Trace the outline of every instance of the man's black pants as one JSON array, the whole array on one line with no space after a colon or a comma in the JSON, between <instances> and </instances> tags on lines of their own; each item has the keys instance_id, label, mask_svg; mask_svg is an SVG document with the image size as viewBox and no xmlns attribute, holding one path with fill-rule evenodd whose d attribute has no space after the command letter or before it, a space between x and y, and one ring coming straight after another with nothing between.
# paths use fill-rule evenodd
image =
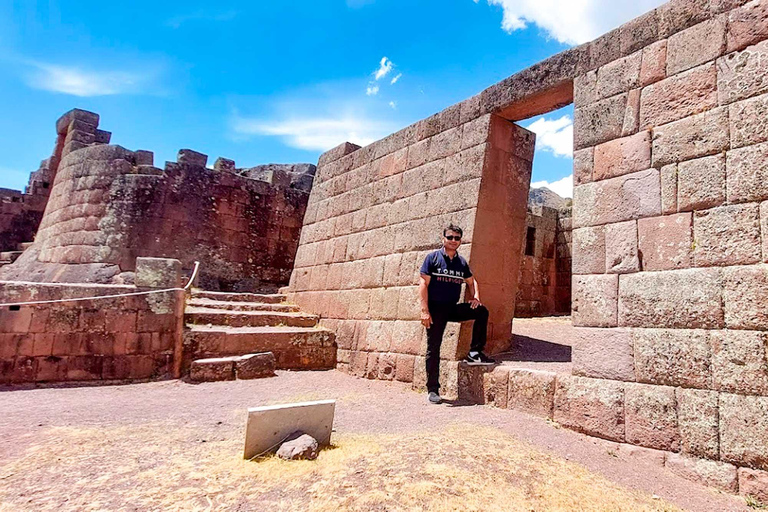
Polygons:
<instances>
[{"instance_id":1,"label":"man's black pants","mask_svg":"<svg viewBox=\"0 0 768 512\"><path fill-rule=\"evenodd\" d=\"M440 385L439 381L440 349L447 322L458 322L474 320L473 333L470 351L482 351L485 347L487 335L487 326L489 313L486 307L481 305L474 309L471 308L469 303L461 303L457 304L430 302L428 305L433 324L427 330L428 342L426 356L427 392L439 392Z\"/></svg>"}]
</instances>

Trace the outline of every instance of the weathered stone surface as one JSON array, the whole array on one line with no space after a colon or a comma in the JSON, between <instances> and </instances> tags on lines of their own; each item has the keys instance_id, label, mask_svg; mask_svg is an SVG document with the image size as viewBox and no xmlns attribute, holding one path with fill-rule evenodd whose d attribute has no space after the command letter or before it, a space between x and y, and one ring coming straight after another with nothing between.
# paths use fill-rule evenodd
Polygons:
<instances>
[{"instance_id":1,"label":"weathered stone surface","mask_svg":"<svg viewBox=\"0 0 768 512\"><path fill-rule=\"evenodd\" d=\"M678 194L677 201L678 211L684 211L698 210L718 206L726 200L726 175L725 156L721 154L712 156L681 162L677 167L677 188Z\"/></svg>"},{"instance_id":2,"label":"weathered stone surface","mask_svg":"<svg viewBox=\"0 0 768 512\"><path fill-rule=\"evenodd\" d=\"M644 87L651 84L666 78L666 66L667 40L662 40L654 43L644 48L643 52L640 79L640 85Z\"/></svg>"},{"instance_id":3,"label":"weathered stone surface","mask_svg":"<svg viewBox=\"0 0 768 512\"><path fill-rule=\"evenodd\" d=\"M632 136L616 139L596 146L594 150L594 161L593 180L597 181L643 170L651 167L651 131L644 131Z\"/></svg>"},{"instance_id":4,"label":"weathered stone surface","mask_svg":"<svg viewBox=\"0 0 768 512\"><path fill-rule=\"evenodd\" d=\"M768 472L746 468L738 468L738 475L739 494L743 496L751 496L757 499L763 503L768 503Z\"/></svg>"},{"instance_id":5,"label":"weathered stone surface","mask_svg":"<svg viewBox=\"0 0 768 512\"><path fill-rule=\"evenodd\" d=\"M659 37L666 38L687 28L695 25L708 19L710 15L709 12L709 0L673 0L662 5L658 8L659 18Z\"/></svg>"},{"instance_id":6,"label":"weathered stone surface","mask_svg":"<svg viewBox=\"0 0 768 512\"><path fill-rule=\"evenodd\" d=\"M574 113L574 149L577 150L596 145L621 136L623 127L627 98L627 94L621 94L576 109Z\"/></svg>"},{"instance_id":7,"label":"weathered stone surface","mask_svg":"<svg viewBox=\"0 0 768 512\"><path fill-rule=\"evenodd\" d=\"M671 164L661 168L661 192L662 214L666 215L675 213L678 211L677 200L677 164Z\"/></svg>"},{"instance_id":8,"label":"weathered stone surface","mask_svg":"<svg viewBox=\"0 0 768 512\"><path fill-rule=\"evenodd\" d=\"M681 451L694 456L712 459L719 458L718 397L718 392L704 390L680 388L676 390L677 400L678 420L681 439Z\"/></svg>"},{"instance_id":9,"label":"weathered stone surface","mask_svg":"<svg viewBox=\"0 0 768 512\"><path fill-rule=\"evenodd\" d=\"M705 62L712 61L724 53L725 46L726 18L721 16L703 22L671 36L668 41L667 54L667 74L671 76L694 67Z\"/></svg>"},{"instance_id":10,"label":"weathered stone surface","mask_svg":"<svg viewBox=\"0 0 768 512\"><path fill-rule=\"evenodd\" d=\"M759 201L768 199L768 143L757 144L757 145L740 148L727 152L727 175L728 197L729 202Z\"/></svg>"},{"instance_id":11,"label":"weathered stone surface","mask_svg":"<svg viewBox=\"0 0 768 512\"><path fill-rule=\"evenodd\" d=\"M653 131L652 154L653 165L658 167L720 152L727 149L729 143L728 128L728 113L726 108L718 108L657 127Z\"/></svg>"},{"instance_id":12,"label":"weathered stone surface","mask_svg":"<svg viewBox=\"0 0 768 512\"><path fill-rule=\"evenodd\" d=\"M593 181L594 153L594 148L586 148L574 152L573 160L574 180L574 186Z\"/></svg>"},{"instance_id":13,"label":"weathered stone surface","mask_svg":"<svg viewBox=\"0 0 768 512\"><path fill-rule=\"evenodd\" d=\"M601 226L576 229L572 231L572 241L573 245L572 249L573 265L572 270L573 274L601 274L605 272L606 253L605 238L605 228Z\"/></svg>"},{"instance_id":14,"label":"weathered stone surface","mask_svg":"<svg viewBox=\"0 0 768 512\"><path fill-rule=\"evenodd\" d=\"M621 54L626 55L643 48L657 41L659 24L657 10L652 10L622 25L620 29L620 42Z\"/></svg>"},{"instance_id":15,"label":"weathered stone surface","mask_svg":"<svg viewBox=\"0 0 768 512\"><path fill-rule=\"evenodd\" d=\"M729 105L730 135L732 149L768 141L768 95L762 95ZM765 147L755 147L752 151L765 151ZM731 154L739 154L739 152L730 151Z\"/></svg>"},{"instance_id":16,"label":"weathered stone surface","mask_svg":"<svg viewBox=\"0 0 768 512\"><path fill-rule=\"evenodd\" d=\"M579 107L585 106L593 103L598 100L597 88L598 70L593 70L582 75L575 77L573 82L574 94L574 104Z\"/></svg>"},{"instance_id":17,"label":"weathered stone surface","mask_svg":"<svg viewBox=\"0 0 768 512\"><path fill-rule=\"evenodd\" d=\"M626 416L625 435L627 442L656 449L675 451L679 449L680 437L677 420L677 406L674 388L641 384L627 383L625 387L625 412Z\"/></svg>"},{"instance_id":18,"label":"weathered stone surface","mask_svg":"<svg viewBox=\"0 0 768 512\"><path fill-rule=\"evenodd\" d=\"M638 240L639 252L643 270L667 270L687 268L691 266L692 242L692 213L686 213L638 220Z\"/></svg>"},{"instance_id":19,"label":"weathered stone surface","mask_svg":"<svg viewBox=\"0 0 768 512\"><path fill-rule=\"evenodd\" d=\"M614 61L599 68L597 74L597 94L599 99L607 98L623 92L627 92L639 85L642 52L638 51L626 57Z\"/></svg>"},{"instance_id":20,"label":"weathered stone surface","mask_svg":"<svg viewBox=\"0 0 768 512\"><path fill-rule=\"evenodd\" d=\"M193 361L190 367L190 380L194 382L205 382L235 380L235 375L234 368L235 362L234 358L212 358Z\"/></svg>"},{"instance_id":21,"label":"weathered stone surface","mask_svg":"<svg viewBox=\"0 0 768 512\"><path fill-rule=\"evenodd\" d=\"M765 72L765 60L768 56L768 41L763 41L742 51L729 54L717 60L718 76L718 92L719 104L724 105L768 92L768 76Z\"/></svg>"},{"instance_id":22,"label":"weathered stone surface","mask_svg":"<svg viewBox=\"0 0 768 512\"><path fill-rule=\"evenodd\" d=\"M266 352L257 354L249 354L239 357L235 362L235 371L237 379L245 380L246 379L255 379L273 376L275 375L276 359L272 352Z\"/></svg>"},{"instance_id":23,"label":"weathered stone surface","mask_svg":"<svg viewBox=\"0 0 768 512\"><path fill-rule=\"evenodd\" d=\"M575 337L572 349L573 374L580 376L625 381L635 381L635 375L632 335L628 330L621 329L583 328L576 328L574 332Z\"/></svg>"},{"instance_id":24,"label":"weathered stone surface","mask_svg":"<svg viewBox=\"0 0 768 512\"><path fill-rule=\"evenodd\" d=\"M768 469L768 397L745 396L722 393L720 397L720 454L721 460L764 470Z\"/></svg>"},{"instance_id":25,"label":"weathered stone surface","mask_svg":"<svg viewBox=\"0 0 768 512\"><path fill-rule=\"evenodd\" d=\"M547 418L552 418L556 383L556 374L552 372L524 369L510 368L508 380L509 381L507 400L508 408L521 410L531 414Z\"/></svg>"},{"instance_id":26,"label":"weathered stone surface","mask_svg":"<svg viewBox=\"0 0 768 512\"><path fill-rule=\"evenodd\" d=\"M674 453L667 454L666 466L669 470L687 479L734 494L737 490L737 468L730 464L691 457L690 456Z\"/></svg>"},{"instance_id":27,"label":"weathered stone surface","mask_svg":"<svg viewBox=\"0 0 768 512\"><path fill-rule=\"evenodd\" d=\"M483 379L484 401L485 404L500 408L507 408L508 398L509 376L509 369L505 367L497 367L493 371L482 374Z\"/></svg>"},{"instance_id":28,"label":"weathered stone surface","mask_svg":"<svg viewBox=\"0 0 768 512\"><path fill-rule=\"evenodd\" d=\"M721 391L743 394L749 394L768 395L768 334L763 332L724 330L713 332L711 336L712 342L712 360L714 387Z\"/></svg>"},{"instance_id":29,"label":"weathered stone surface","mask_svg":"<svg viewBox=\"0 0 768 512\"><path fill-rule=\"evenodd\" d=\"M759 209L759 205L755 203L741 205L731 205L695 212L694 219L694 261L697 266L717 266L742 265L756 263L761 260L761 247Z\"/></svg>"},{"instance_id":30,"label":"weathered stone surface","mask_svg":"<svg viewBox=\"0 0 768 512\"><path fill-rule=\"evenodd\" d=\"M660 466L664 465L666 458L666 453L665 451L653 449L625 443L619 443L617 452L621 458L636 461L640 461Z\"/></svg>"},{"instance_id":31,"label":"weathered stone surface","mask_svg":"<svg viewBox=\"0 0 768 512\"><path fill-rule=\"evenodd\" d=\"M763 261L768 263L768 201L761 203L760 207L761 227L762 239L762 243Z\"/></svg>"},{"instance_id":32,"label":"weathered stone surface","mask_svg":"<svg viewBox=\"0 0 768 512\"><path fill-rule=\"evenodd\" d=\"M647 170L578 186L574 190L574 207L573 216L575 228L618 222L657 215L661 213L661 197L659 171L655 169Z\"/></svg>"},{"instance_id":33,"label":"weathered stone surface","mask_svg":"<svg viewBox=\"0 0 768 512\"><path fill-rule=\"evenodd\" d=\"M619 326L638 327L652 327L665 326L671 328L723 328L724 318L721 303L721 274L719 269L688 269L671 271L639 273L622 276L619 288Z\"/></svg>"},{"instance_id":34,"label":"weathered stone surface","mask_svg":"<svg viewBox=\"0 0 768 512\"><path fill-rule=\"evenodd\" d=\"M605 225L605 268L608 273L622 274L636 272L640 271L640 263L638 255L638 242L637 225L636 221L629 221L627 222Z\"/></svg>"},{"instance_id":35,"label":"weathered stone surface","mask_svg":"<svg viewBox=\"0 0 768 512\"><path fill-rule=\"evenodd\" d=\"M593 436L615 441L624 441L625 437L624 402L624 388L625 384L620 382L563 375L558 375L554 401L554 420L564 426Z\"/></svg>"},{"instance_id":36,"label":"weathered stone surface","mask_svg":"<svg viewBox=\"0 0 768 512\"><path fill-rule=\"evenodd\" d=\"M643 88L641 95L640 118L640 125L642 129L654 128L712 108L717 106L717 72L714 64L708 64L658 82Z\"/></svg>"},{"instance_id":37,"label":"weathered stone surface","mask_svg":"<svg viewBox=\"0 0 768 512\"><path fill-rule=\"evenodd\" d=\"M577 326L592 327L613 327L617 325L617 292L619 280L619 275L585 275L583 276L573 276L572 301L573 324Z\"/></svg>"},{"instance_id":38,"label":"weathered stone surface","mask_svg":"<svg viewBox=\"0 0 768 512\"><path fill-rule=\"evenodd\" d=\"M733 10L728 14L727 51L730 52L742 49L752 44L768 39L768 5L765 1L757 0L745 4L743 7Z\"/></svg>"},{"instance_id":39,"label":"weathered stone surface","mask_svg":"<svg viewBox=\"0 0 768 512\"><path fill-rule=\"evenodd\" d=\"M296 432L289 437L278 449L276 455L280 458L286 460L313 460L317 458L319 449L319 445L316 439L309 435L301 432Z\"/></svg>"},{"instance_id":40,"label":"weathered stone surface","mask_svg":"<svg viewBox=\"0 0 768 512\"><path fill-rule=\"evenodd\" d=\"M635 134L639 131L640 127L639 123L640 119L640 108L641 90L640 88L629 91L627 99L627 105L625 111L624 123L622 129L622 136L629 136Z\"/></svg>"},{"instance_id":41,"label":"weathered stone surface","mask_svg":"<svg viewBox=\"0 0 768 512\"><path fill-rule=\"evenodd\" d=\"M768 265L738 266L723 269L723 295L726 327L734 329L768 330L768 313L765 306L768 302Z\"/></svg>"},{"instance_id":42,"label":"weathered stone surface","mask_svg":"<svg viewBox=\"0 0 768 512\"><path fill-rule=\"evenodd\" d=\"M182 265L181 261L175 259L155 258L140 258L136 258L136 266L135 285L140 288L178 288L182 286L182 276L181 278Z\"/></svg>"},{"instance_id":43,"label":"weathered stone surface","mask_svg":"<svg viewBox=\"0 0 768 512\"><path fill-rule=\"evenodd\" d=\"M660 329L634 329L632 332L635 370L638 382L661 385L703 388L712 388L711 351L707 330Z\"/></svg>"}]
</instances>

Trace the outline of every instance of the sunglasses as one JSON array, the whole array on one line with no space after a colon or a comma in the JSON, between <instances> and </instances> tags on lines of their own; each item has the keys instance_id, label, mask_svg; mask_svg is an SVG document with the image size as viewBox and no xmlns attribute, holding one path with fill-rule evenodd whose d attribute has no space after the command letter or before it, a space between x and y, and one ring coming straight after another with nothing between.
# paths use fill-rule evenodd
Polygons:
<instances>
[{"instance_id":1,"label":"sunglasses","mask_svg":"<svg viewBox=\"0 0 768 512\"><path fill-rule=\"evenodd\" d=\"M458 236L448 235L449 236L444 236L447 240L452 241L461 241L462 236Z\"/></svg>"}]
</instances>

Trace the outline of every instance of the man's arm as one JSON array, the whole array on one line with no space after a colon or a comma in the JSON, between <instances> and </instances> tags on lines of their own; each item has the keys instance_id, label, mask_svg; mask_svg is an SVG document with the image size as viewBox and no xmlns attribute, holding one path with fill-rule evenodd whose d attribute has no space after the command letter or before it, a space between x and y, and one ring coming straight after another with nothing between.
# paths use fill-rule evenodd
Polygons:
<instances>
[{"instance_id":1,"label":"man's arm","mask_svg":"<svg viewBox=\"0 0 768 512\"><path fill-rule=\"evenodd\" d=\"M469 303L472 309L474 309L481 305L480 299L479 286L477 280L473 277L469 277L466 281L468 289L468 293L472 298Z\"/></svg>"},{"instance_id":2,"label":"man's arm","mask_svg":"<svg viewBox=\"0 0 768 512\"><path fill-rule=\"evenodd\" d=\"M428 306L428 286L431 279L431 276L424 274L420 274L419 291L421 306L421 323L428 328L432 325L432 320Z\"/></svg>"}]
</instances>

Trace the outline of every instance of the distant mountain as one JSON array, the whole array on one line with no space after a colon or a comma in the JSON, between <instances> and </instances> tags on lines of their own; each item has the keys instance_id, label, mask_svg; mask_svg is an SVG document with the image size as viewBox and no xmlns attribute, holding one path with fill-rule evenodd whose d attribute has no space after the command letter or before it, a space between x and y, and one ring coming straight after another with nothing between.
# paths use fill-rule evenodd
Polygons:
<instances>
[{"instance_id":1,"label":"distant mountain","mask_svg":"<svg viewBox=\"0 0 768 512\"><path fill-rule=\"evenodd\" d=\"M531 188L529 192L529 206L535 205L551 207L552 208L559 209L570 206L573 200L569 199L563 198L556 193L547 188L541 188Z\"/></svg>"}]
</instances>

